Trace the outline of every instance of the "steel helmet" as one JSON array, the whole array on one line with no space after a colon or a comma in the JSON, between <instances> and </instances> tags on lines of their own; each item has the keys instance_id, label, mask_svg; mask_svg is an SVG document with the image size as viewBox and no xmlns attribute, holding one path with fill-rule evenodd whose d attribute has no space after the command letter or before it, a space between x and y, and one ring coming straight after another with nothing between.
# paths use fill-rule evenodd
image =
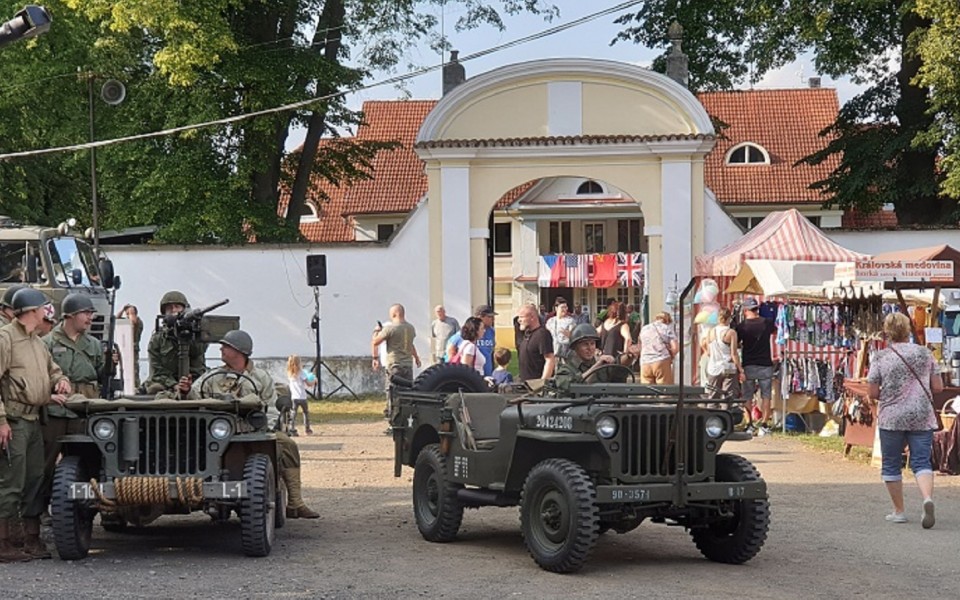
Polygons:
<instances>
[{"instance_id":1,"label":"steel helmet","mask_svg":"<svg viewBox=\"0 0 960 600\"><path fill-rule=\"evenodd\" d=\"M14 295L12 301L12 307L16 314L19 315L26 311L43 307L48 301L45 295L41 292L32 288L26 287L17 291Z\"/></svg>"},{"instance_id":2,"label":"steel helmet","mask_svg":"<svg viewBox=\"0 0 960 600\"><path fill-rule=\"evenodd\" d=\"M88 296L76 293L72 293L65 297L61 304L61 315L64 317L83 312L95 312L96 310L91 300Z\"/></svg>"},{"instance_id":3,"label":"steel helmet","mask_svg":"<svg viewBox=\"0 0 960 600\"><path fill-rule=\"evenodd\" d=\"M3 295L1 300L0 298L0 307L12 308L12 302L14 294L21 289L28 287L23 284L15 284L6 289Z\"/></svg>"},{"instance_id":4,"label":"steel helmet","mask_svg":"<svg viewBox=\"0 0 960 600\"><path fill-rule=\"evenodd\" d=\"M162 296L160 303L160 314L164 314L166 305L171 304L180 304L187 308L190 306L186 296L180 291L172 290L174 291L169 291Z\"/></svg>"},{"instance_id":5,"label":"steel helmet","mask_svg":"<svg viewBox=\"0 0 960 600\"><path fill-rule=\"evenodd\" d=\"M591 339L598 343L599 343L600 339L596 329L588 323L580 323L573 331L570 340L570 346L573 347L579 342L583 340Z\"/></svg>"},{"instance_id":6,"label":"steel helmet","mask_svg":"<svg viewBox=\"0 0 960 600\"><path fill-rule=\"evenodd\" d=\"M248 357L252 354L253 345L253 341L250 335L244 331L238 329L229 331L225 334L220 342L233 348Z\"/></svg>"}]
</instances>

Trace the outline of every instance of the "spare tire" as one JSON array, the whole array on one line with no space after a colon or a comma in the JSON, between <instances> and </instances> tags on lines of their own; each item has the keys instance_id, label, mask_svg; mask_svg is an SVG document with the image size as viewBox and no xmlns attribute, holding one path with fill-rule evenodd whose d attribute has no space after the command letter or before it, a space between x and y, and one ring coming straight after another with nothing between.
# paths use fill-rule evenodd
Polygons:
<instances>
[{"instance_id":1,"label":"spare tire","mask_svg":"<svg viewBox=\"0 0 960 600\"><path fill-rule=\"evenodd\" d=\"M484 378L472 367L459 364L437 364L426 369L414 380L413 391L454 393L459 391L468 392L490 392L490 387Z\"/></svg>"}]
</instances>

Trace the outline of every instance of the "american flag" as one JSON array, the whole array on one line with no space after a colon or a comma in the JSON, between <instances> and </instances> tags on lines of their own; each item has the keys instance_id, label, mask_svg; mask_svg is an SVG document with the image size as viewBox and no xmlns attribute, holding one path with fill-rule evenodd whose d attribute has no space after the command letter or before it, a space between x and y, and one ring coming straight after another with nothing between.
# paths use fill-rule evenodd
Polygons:
<instances>
[{"instance_id":1,"label":"american flag","mask_svg":"<svg viewBox=\"0 0 960 600\"><path fill-rule=\"evenodd\" d=\"M625 287L629 287L633 286L643 288L643 263L641 253L625 253L621 252L617 254L617 267L618 279L621 286Z\"/></svg>"},{"instance_id":2,"label":"american flag","mask_svg":"<svg viewBox=\"0 0 960 600\"><path fill-rule=\"evenodd\" d=\"M566 278L566 286L576 288L586 288L588 284L588 263L587 256L569 254L565 256Z\"/></svg>"}]
</instances>

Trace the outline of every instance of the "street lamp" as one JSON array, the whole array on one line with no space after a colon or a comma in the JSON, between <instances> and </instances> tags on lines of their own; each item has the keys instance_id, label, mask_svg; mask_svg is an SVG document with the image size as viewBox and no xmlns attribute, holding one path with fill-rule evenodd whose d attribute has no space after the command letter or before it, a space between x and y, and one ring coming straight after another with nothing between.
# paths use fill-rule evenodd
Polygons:
<instances>
[{"instance_id":1,"label":"street lamp","mask_svg":"<svg viewBox=\"0 0 960 600\"><path fill-rule=\"evenodd\" d=\"M94 253L99 257L99 220L96 166L96 147L90 147L90 156L92 215L92 224L94 239ZM101 98L107 105L116 106L123 102L126 92L122 83L113 79L107 79L101 88ZM87 73L89 128L89 139L91 143L95 142L94 97L94 84L95 74Z\"/></svg>"},{"instance_id":2,"label":"street lamp","mask_svg":"<svg viewBox=\"0 0 960 600\"><path fill-rule=\"evenodd\" d=\"M35 5L27 5L10 20L0 24L0 46L19 40L37 36L46 32L49 28L52 20L45 8Z\"/></svg>"}]
</instances>

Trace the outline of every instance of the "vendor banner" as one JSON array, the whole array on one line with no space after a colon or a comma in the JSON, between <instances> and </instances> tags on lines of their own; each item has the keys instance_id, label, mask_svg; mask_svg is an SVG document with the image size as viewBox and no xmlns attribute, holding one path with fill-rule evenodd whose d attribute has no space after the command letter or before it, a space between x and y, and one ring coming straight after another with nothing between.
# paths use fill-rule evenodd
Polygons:
<instances>
[{"instance_id":1,"label":"vendor banner","mask_svg":"<svg viewBox=\"0 0 960 600\"><path fill-rule=\"evenodd\" d=\"M886 260L880 261L866 260L838 264L835 270L835 279L843 281L903 281L952 282L954 278L954 263L950 261L920 261Z\"/></svg>"}]
</instances>

